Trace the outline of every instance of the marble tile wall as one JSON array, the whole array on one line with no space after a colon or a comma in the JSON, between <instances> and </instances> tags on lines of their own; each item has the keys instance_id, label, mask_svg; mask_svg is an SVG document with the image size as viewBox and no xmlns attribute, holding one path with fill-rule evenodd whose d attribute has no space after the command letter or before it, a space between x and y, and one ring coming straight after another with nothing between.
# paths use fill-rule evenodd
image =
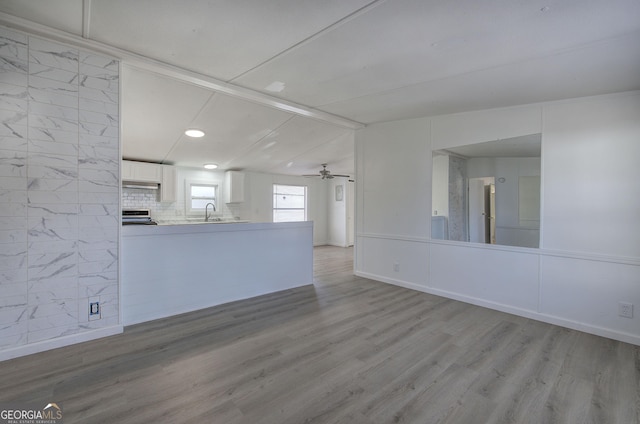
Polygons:
<instances>
[{"instance_id":1,"label":"marble tile wall","mask_svg":"<svg viewBox=\"0 0 640 424\"><path fill-rule=\"evenodd\" d=\"M468 209L467 202L467 160L449 155L449 214L448 223L449 239L459 241L468 241L467 220Z\"/></svg>"},{"instance_id":2,"label":"marble tile wall","mask_svg":"<svg viewBox=\"0 0 640 424\"><path fill-rule=\"evenodd\" d=\"M0 191L0 350L119 324L118 270L119 182L119 63L112 59L0 27L0 177L2 181ZM101 319L89 320L88 310L89 299L101 301Z\"/></svg>"}]
</instances>

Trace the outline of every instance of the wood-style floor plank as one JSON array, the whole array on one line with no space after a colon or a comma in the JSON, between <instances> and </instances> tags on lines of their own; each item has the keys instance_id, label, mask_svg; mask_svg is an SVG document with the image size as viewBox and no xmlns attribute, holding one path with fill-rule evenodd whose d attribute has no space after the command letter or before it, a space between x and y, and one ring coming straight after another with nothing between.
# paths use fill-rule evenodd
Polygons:
<instances>
[{"instance_id":1,"label":"wood-style floor plank","mask_svg":"<svg viewBox=\"0 0 640 424\"><path fill-rule=\"evenodd\" d=\"M352 269L352 249L320 247L314 249L314 285L289 290L125 328L124 334L41 353L0 363L0 402L34 401L63 403L65 423L201 423L250 424L349 423L366 424L389 423L640 423L640 347L354 276Z\"/></svg>"}]
</instances>

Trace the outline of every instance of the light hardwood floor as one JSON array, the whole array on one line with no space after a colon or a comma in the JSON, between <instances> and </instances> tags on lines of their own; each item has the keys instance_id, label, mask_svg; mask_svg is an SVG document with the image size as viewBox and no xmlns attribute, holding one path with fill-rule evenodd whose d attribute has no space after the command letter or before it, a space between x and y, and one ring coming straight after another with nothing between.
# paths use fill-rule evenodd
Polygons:
<instances>
[{"instance_id":1,"label":"light hardwood floor","mask_svg":"<svg viewBox=\"0 0 640 424\"><path fill-rule=\"evenodd\" d=\"M327 423L562 423L627 424L640 422L640 347L357 277L352 274L352 249L320 247L315 249L315 285L303 287L126 328L124 334L0 363L0 402L33 401L63 403L65 423L272 423L276 424Z\"/></svg>"}]
</instances>

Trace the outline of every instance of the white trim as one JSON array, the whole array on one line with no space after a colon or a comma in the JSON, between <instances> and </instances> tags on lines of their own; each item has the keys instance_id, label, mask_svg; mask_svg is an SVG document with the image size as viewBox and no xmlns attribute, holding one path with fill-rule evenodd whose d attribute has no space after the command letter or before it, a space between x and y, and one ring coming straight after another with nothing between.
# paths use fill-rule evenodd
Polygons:
<instances>
[{"instance_id":1,"label":"white trim","mask_svg":"<svg viewBox=\"0 0 640 424\"><path fill-rule=\"evenodd\" d=\"M636 266L640 266L640 258L584 252L580 252L538 248L531 248L502 245L475 243L447 240L431 239L424 237L396 236L397 235L370 233L358 233L355 237L393 240L443 245L474 249L494 250L543 256L561 257L566 258L629 265Z\"/></svg>"},{"instance_id":2,"label":"white trim","mask_svg":"<svg viewBox=\"0 0 640 424\"><path fill-rule=\"evenodd\" d=\"M640 336L632 334L570 320L560 317L498 303L459 294L459 293L435 289L404 281L392 279L374 274L357 271L355 275L361 277L370 279L418 291L487 308L555 325L628 343L640 346Z\"/></svg>"},{"instance_id":3,"label":"white trim","mask_svg":"<svg viewBox=\"0 0 640 424\"><path fill-rule=\"evenodd\" d=\"M217 79L173 65L96 41L88 39L5 13L0 12L0 24L36 36L45 37L51 40L65 43L76 47L89 49L105 54L123 61L126 65L205 88L263 105L350 129L357 129L364 128L364 124L293 102L275 97Z\"/></svg>"},{"instance_id":4,"label":"white trim","mask_svg":"<svg viewBox=\"0 0 640 424\"><path fill-rule=\"evenodd\" d=\"M222 216L222 212L220 203L220 190L219 185L216 181L197 180L185 179L185 215L188 217L201 217L204 219L205 208L191 208L192 203L191 188L193 185L200 186L214 187L214 199L213 203L216 209L209 215L215 217Z\"/></svg>"},{"instance_id":5,"label":"white trim","mask_svg":"<svg viewBox=\"0 0 640 424\"><path fill-rule=\"evenodd\" d=\"M123 325L117 325L71 335L46 340L0 351L0 361L3 361L19 357L50 350L75 344L123 333L124 329Z\"/></svg>"}]
</instances>

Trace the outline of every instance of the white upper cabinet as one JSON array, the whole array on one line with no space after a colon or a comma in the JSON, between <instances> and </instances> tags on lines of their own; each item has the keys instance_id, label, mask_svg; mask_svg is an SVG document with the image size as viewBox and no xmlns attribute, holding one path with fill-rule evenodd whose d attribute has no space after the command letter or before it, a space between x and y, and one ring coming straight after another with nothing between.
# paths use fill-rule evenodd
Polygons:
<instances>
[{"instance_id":1,"label":"white upper cabinet","mask_svg":"<svg viewBox=\"0 0 640 424\"><path fill-rule=\"evenodd\" d=\"M175 202L177 197L176 170L174 166L150 163L123 160L121 168L122 181L142 183L154 183L160 185L160 202Z\"/></svg>"},{"instance_id":2,"label":"white upper cabinet","mask_svg":"<svg viewBox=\"0 0 640 424\"><path fill-rule=\"evenodd\" d=\"M226 171L224 183L225 181L224 199L225 203L240 203L244 202L244 173L237 171Z\"/></svg>"},{"instance_id":3,"label":"white upper cabinet","mask_svg":"<svg viewBox=\"0 0 640 424\"><path fill-rule=\"evenodd\" d=\"M161 184L162 180L162 170L161 165L157 164L131 161L126 161L122 160L122 181L148 182Z\"/></svg>"},{"instance_id":4,"label":"white upper cabinet","mask_svg":"<svg viewBox=\"0 0 640 424\"><path fill-rule=\"evenodd\" d=\"M176 194L176 169L174 166L166 165L161 165L162 175L162 180L160 188L161 193L160 194L162 202L175 202L177 197Z\"/></svg>"}]
</instances>

